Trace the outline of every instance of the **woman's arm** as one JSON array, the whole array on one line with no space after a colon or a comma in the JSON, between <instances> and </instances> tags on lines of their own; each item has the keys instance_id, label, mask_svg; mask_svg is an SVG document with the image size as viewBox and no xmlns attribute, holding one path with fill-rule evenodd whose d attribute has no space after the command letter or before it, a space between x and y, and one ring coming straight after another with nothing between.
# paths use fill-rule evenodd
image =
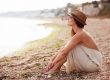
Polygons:
<instances>
[{"instance_id":1,"label":"woman's arm","mask_svg":"<svg viewBox=\"0 0 110 80\"><path fill-rule=\"evenodd\" d=\"M57 56L59 52L57 53L54 54L56 55L53 55L49 62L47 67L47 71L52 67L54 66L53 62L54 60Z\"/></svg>"},{"instance_id":2,"label":"woman's arm","mask_svg":"<svg viewBox=\"0 0 110 80\"><path fill-rule=\"evenodd\" d=\"M80 41L81 43L82 37L81 31L80 33L75 34L71 39L64 47L56 57L53 61L52 63L55 64L61 60L67 57L68 54Z\"/></svg>"},{"instance_id":3,"label":"woman's arm","mask_svg":"<svg viewBox=\"0 0 110 80\"><path fill-rule=\"evenodd\" d=\"M55 58L56 58L57 54L53 55L49 62L47 67L46 70L47 71L54 66L53 63L52 63Z\"/></svg>"},{"instance_id":4,"label":"woman's arm","mask_svg":"<svg viewBox=\"0 0 110 80\"><path fill-rule=\"evenodd\" d=\"M54 60L58 54L59 53L55 53L50 60L50 62Z\"/></svg>"}]
</instances>

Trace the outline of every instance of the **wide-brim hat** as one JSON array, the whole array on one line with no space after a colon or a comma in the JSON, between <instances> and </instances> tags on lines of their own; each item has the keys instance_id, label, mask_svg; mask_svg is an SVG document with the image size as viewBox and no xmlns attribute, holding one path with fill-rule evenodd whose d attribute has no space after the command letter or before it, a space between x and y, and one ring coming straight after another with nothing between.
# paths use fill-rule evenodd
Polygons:
<instances>
[{"instance_id":1,"label":"wide-brim hat","mask_svg":"<svg viewBox=\"0 0 110 80\"><path fill-rule=\"evenodd\" d=\"M86 21L87 17L83 12L78 10L74 10L73 12L69 13L67 13L67 15L72 17L84 25L86 25Z\"/></svg>"}]
</instances>

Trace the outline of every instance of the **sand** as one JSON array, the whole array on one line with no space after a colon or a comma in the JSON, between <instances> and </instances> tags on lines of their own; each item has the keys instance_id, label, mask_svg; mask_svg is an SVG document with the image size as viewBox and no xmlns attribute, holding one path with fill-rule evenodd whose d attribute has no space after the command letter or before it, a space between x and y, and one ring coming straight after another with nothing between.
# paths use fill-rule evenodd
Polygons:
<instances>
[{"instance_id":1,"label":"sand","mask_svg":"<svg viewBox=\"0 0 110 80\"><path fill-rule=\"evenodd\" d=\"M58 20L54 19L56 25L56 23L64 26L63 28L62 26L62 31L58 31L57 33L59 34L54 38L53 38L46 43L41 45L38 45L38 47L34 47L34 49L31 49L21 53L25 55L20 55L9 57L4 57L0 59L0 80L110 80L110 19L99 19L89 18L87 21L88 26L85 26L85 30L86 30L92 35L95 40L100 51L102 52L104 61L103 62L103 70L100 72L88 73L82 72L78 73L74 72L75 73L68 74L65 72L65 68L63 65L62 70L62 71L53 75L49 75L49 76L43 74L42 71L46 66L49 60L52 55L60 50L66 43L70 38L70 29L66 26L65 22ZM48 25L50 26L49 23Z\"/></svg>"}]
</instances>

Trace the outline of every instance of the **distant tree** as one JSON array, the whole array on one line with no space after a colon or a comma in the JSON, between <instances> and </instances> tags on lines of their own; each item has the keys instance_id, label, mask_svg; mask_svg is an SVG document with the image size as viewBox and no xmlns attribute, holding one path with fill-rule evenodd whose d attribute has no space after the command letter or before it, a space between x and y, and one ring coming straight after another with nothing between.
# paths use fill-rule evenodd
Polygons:
<instances>
[{"instance_id":1,"label":"distant tree","mask_svg":"<svg viewBox=\"0 0 110 80\"><path fill-rule=\"evenodd\" d=\"M92 4L95 6L93 7L98 7L99 6L97 1L92 1Z\"/></svg>"},{"instance_id":2,"label":"distant tree","mask_svg":"<svg viewBox=\"0 0 110 80\"><path fill-rule=\"evenodd\" d=\"M73 11L77 8L76 7L74 4L68 3L66 6L65 10L68 11L68 9L72 9L70 10Z\"/></svg>"},{"instance_id":3,"label":"distant tree","mask_svg":"<svg viewBox=\"0 0 110 80\"><path fill-rule=\"evenodd\" d=\"M72 4L71 3L67 3L67 6L65 7L71 8L72 6Z\"/></svg>"},{"instance_id":4,"label":"distant tree","mask_svg":"<svg viewBox=\"0 0 110 80\"><path fill-rule=\"evenodd\" d=\"M110 2L110 0L101 0L101 2Z\"/></svg>"},{"instance_id":5,"label":"distant tree","mask_svg":"<svg viewBox=\"0 0 110 80\"><path fill-rule=\"evenodd\" d=\"M41 14L46 12L43 10L42 9Z\"/></svg>"},{"instance_id":6,"label":"distant tree","mask_svg":"<svg viewBox=\"0 0 110 80\"><path fill-rule=\"evenodd\" d=\"M54 13L55 11L55 9L52 9L50 12Z\"/></svg>"},{"instance_id":7,"label":"distant tree","mask_svg":"<svg viewBox=\"0 0 110 80\"><path fill-rule=\"evenodd\" d=\"M59 16L61 13L61 9L60 8L56 9L56 11L55 16Z\"/></svg>"}]
</instances>

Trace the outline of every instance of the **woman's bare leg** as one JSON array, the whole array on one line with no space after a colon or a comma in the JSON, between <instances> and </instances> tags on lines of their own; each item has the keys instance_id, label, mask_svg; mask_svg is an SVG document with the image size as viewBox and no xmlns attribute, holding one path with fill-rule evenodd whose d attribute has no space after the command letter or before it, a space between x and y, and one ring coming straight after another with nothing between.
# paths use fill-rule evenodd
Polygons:
<instances>
[{"instance_id":1,"label":"woman's bare leg","mask_svg":"<svg viewBox=\"0 0 110 80\"><path fill-rule=\"evenodd\" d=\"M64 58L66 59L63 59L56 64L55 65L52 69L51 69L45 74L50 74L60 71L61 67L66 61L68 59Z\"/></svg>"}]
</instances>

